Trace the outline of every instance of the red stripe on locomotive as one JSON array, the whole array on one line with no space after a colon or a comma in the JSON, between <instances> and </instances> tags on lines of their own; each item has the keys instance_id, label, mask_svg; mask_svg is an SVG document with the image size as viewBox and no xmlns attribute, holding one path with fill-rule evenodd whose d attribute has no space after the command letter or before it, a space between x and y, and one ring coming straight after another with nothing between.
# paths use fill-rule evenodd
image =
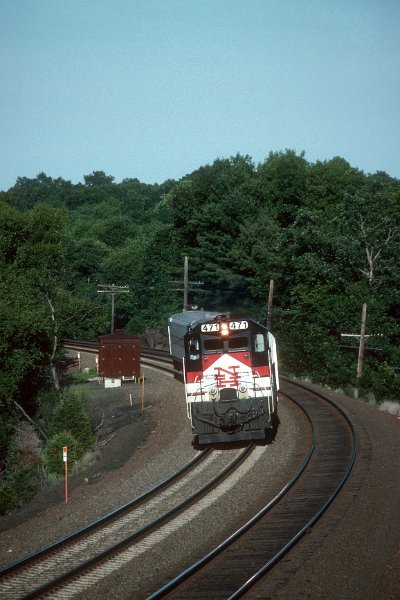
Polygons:
<instances>
[{"instance_id":1,"label":"red stripe on locomotive","mask_svg":"<svg viewBox=\"0 0 400 600\"><path fill-rule=\"evenodd\" d=\"M238 385L238 370L241 368L236 364L228 365L224 368L216 365L214 369L214 376L217 382L218 387L233 387ZM203 371L186 371L186 383L198 383L203 377L206 370L210 376L210 370L215 363L224 355L219 353L203 356L202 361ZM250 357L248 352L238 352L236 353L229 353L229 356L236 361L252 371L252 375L256 377L270 377L270 369L268 365L259 366L252 369Z\"/></svg>"}]
</instances>

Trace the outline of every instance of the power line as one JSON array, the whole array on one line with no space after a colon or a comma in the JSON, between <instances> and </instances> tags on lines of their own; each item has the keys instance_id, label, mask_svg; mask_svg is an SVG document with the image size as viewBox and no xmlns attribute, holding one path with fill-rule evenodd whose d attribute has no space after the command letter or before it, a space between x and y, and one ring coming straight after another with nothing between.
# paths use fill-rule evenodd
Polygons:
<instances>
[{"instance_id":1,"label":"power line","mask_svg":"<svg viewBox=\"0 0 400 600\"><path fill-rule=\"evenodd\" d=\"M99 293L111 294L112 301L111 304L111 333L114 333L115 308L115 294L120 293L129 293L129 286L123 286L111 284L106 284L104 285L99 285L99 289L96 291Z\"/></svg>"}]
</instances>

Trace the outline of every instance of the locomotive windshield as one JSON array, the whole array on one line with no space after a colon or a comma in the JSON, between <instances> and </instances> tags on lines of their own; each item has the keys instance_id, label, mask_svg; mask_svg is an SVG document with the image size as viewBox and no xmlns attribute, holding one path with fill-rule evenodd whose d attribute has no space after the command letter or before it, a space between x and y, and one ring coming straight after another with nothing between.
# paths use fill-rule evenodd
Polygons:
<instances>
[{"instance_id":1,"label":"locomotive windshield","mask_svg":"<svg viewBox=\"0 0 400 600\"><path fill-rule=\"evenodd\" d=\"M189 341L189 356L191 360L198 360L200 357L200 351L199 342L197 338L190 338Z\"/></svg>"},{"instance_id":2,"label":"locomotive windshield","mask_svg":"<svg viewBox=\"0 0 400 600\"><path fill-rule=\"evenodd\" d=\"M232 337L228 339L228 342L229 350L247 350L248 348L248 338L245 336L239 336L237 337Z\"/></svg>"},{"instance_id":3,"label":"locomotive windshield","mask_svg":"<svg viewBox=\"0 0 400 600\"><path fill-rule=\"evenodd\" d=\"M209 338L203 339L203 348L205 352L212 352L223 351L224 344L224 340L220 337L216 338L211 338L207 337Z\"/></svg>"},{"instance_id":4,"label":"locomotive windshield","mask_svg":"<svg viewBox=\"0 0 400 600\"><path fill-rule=\"evenodd\" d=\"M199 350L200 354L225 353L236 352L240 351L245 352L250 352L252 344L251 339L251 329L249 321L245 320L227 320L220 318L211 322L203 323L199 323L192 331L200 337L200 346ZM193 351L193 355L198 354Z\"/></svg>"},{"instance_id":5,"label":"locomotive windshield","mask_svg":"<svg viewBox=\"0 0 400 600\"><path fill-rule=\"evenodd\" d=\"M249 338L245 335L238 336L233 336L226 338L218 337L202 336L202 345L204 353L223 352L237 351L238 350L245 351L249 350Z\"/></svg>"}]
</instances>

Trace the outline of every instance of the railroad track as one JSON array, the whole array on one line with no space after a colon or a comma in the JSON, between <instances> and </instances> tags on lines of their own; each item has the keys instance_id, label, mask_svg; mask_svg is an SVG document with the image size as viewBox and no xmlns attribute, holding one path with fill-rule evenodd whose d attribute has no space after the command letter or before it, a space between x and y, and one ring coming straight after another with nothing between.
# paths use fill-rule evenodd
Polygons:
<instances>
[{"instance_id":1,"label":"railroad track","mask_svg":"<svg viewBox=\"0 0 400 600\"><path fill-rule=\"evenodd\" d=\"M241 597L255 585L262 585L266 575L316 523L346 483L356 456L357 440L353 426L341 409L328 398L304 386L285 380L282 392L289 402L294 402L306 415L308 420L310 444L302 464L274 498L268 498L262 509L228 537L183 571L164 581L158 578L158 584L152 589L140 590L143 594L135 597L161 598L167 595L172 598L231 599ZM0 596L7 598L32 598L47 594L48 590L60 590L54 597L66 598L73 597L116 569L126 560L135 560L138 554L145 552L162 536L178 530L190 517L194 502L210 503L216 486L222 485L210 479L202 484L203 473L210 475L210 460L215 470L212 474L218 477L221 472L232 482L240 479L240 468L255 468L263 448L251 446L246 456L237 450L233 461L232 449L217 453L210 451L203 453L174 478L175 482L163 482L159 491L155 488L117 511L80 531L37 554L0 572ZM153 513L149 503L166 508L164 494L170 499L182 493L178 489L191 488L194 480L199 487L195 493L178 503L159 513L152 523L144 524L136 520L141 513ZM147 351L145 359L157 364L157 353L163 362L163 368L172 368L167 353ZM54 574L54 564L65 564L65 555L58 552L68 552L68 569ZM45 582L38 581L38 573L47 573ZM71 569L71 554L77 559ZM235 460L240 464L235 472ZM84 553L91 547L91 554Z\"/></svg>"},{"instance_id":2,"label":"railroad track","mask_svg":"<svg viewBox=\"0 0 400 600\"><path fill-rule=\"evenodd\" d=\"M182 469L171 477L119 509L73 534L10 566L0 572L0 597L10 600L14 599L39 597L52 591L64 598L69 598L85 590L89 582L102 577L110 570L112 562L117 567L125 559L119 555L128 547L133 555L143 553L154 541L162 529L172 522L174 527L179 527L179 521L185 522L188 517L184 515L206 496L209 491L220 485L229 485L229 480L239 468L250 468L255 460L251 458L255 445L242 449L236 449L224 452L209 449L200 453Z\"/></svg>"},{"instance_id":3,"label":"railroad track","mask_svg":"<svg viewBox=\"0 0 400 600\"><path fill-rule=\"evenodd\" d=\"M141 348L141 364L144 366L156 368L158 370L173 375L172 361L168 352L161 350L154 350L143 348ZM77 352L85 352L91 354L98 354L99 350L99 343L95 341L69 340L64 340L63 345L66 350L71 350Z\"/></svg>"},{"instance_id":4,"label":"railroad track","mask_svg":"<svg viewBox=\"0 0 400 600\"><path fill-rule=\"evenodd\" d=\"M97 354L99 350L99 343L95 341L73 340L67 339L63 341L63 347L68 350L72 350L85 352ZM162 362L171 362L170 356L168 352L164 350L155 350L147 349L142 347L141 352L144 357L151 357L154 359L158 358Z\"/></svg>"},{"instance_id":5,"label":"railroad track","mask_svg":"<svg viewBox=\"0 0 400 600\"><path fill-rule=\"evenodd\" d=\"M285 380L282 393L288 399L296 403L306 414L311 428L310 447L304 462L275 498L270 499L260 511L241 527L204 556L148 596L152 600L168 595L172 598L232 599L242 597L276 565L316 523L346 483L355 460L357 448L357 437L354 428L345 413L327 397L307 387Z\"/></svg>"}]
</instances>

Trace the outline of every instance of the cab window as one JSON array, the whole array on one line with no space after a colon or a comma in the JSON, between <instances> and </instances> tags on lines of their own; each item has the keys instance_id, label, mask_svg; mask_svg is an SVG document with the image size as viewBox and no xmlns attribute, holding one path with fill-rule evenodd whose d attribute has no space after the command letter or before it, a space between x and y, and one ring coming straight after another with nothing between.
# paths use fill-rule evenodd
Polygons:
<instances>
[{"instance_id":1,"label":"cab window","mask_svg":"<svg viewBox=\"0 0 400 600\"><path fill-rule=\"evenodd\" d=\"M257 333L254 338L254 348L256 353L265 352L266 347L265 340L265 336L261 333Z\"/></svg>"},{"instance_id":2,"label":"cab window","mask_svg":"<svg viewBox=\"0 0 400 600\"><path fill-rule=\"evenodd\" d=\"M223 339L221 338L205 338L203 342L204 351L207 352L212 352L223 351Z\"/></svg>"},{"instance_id":3,"label":"cab window","mask_svg":"<svg viewBox=\"0 0 400 600\"><path fill-rule=\"evenodd\" d=\"M200 357L200 353L199 342L197 338L190 338L189 341L189 356L190 360L198 360Z\"/></svg>"},{"instance_id":4,"label":"cab window","mask_svg":"<svg viewBox=\"0 0 400 600\"><path fill-rule=\"evenodd\" d=\"M234 337L228 338L228 340L229 350L247 350L248 348L248 340L246 336L237 336L239 337Z\"/></svg>"}]
</instances>

